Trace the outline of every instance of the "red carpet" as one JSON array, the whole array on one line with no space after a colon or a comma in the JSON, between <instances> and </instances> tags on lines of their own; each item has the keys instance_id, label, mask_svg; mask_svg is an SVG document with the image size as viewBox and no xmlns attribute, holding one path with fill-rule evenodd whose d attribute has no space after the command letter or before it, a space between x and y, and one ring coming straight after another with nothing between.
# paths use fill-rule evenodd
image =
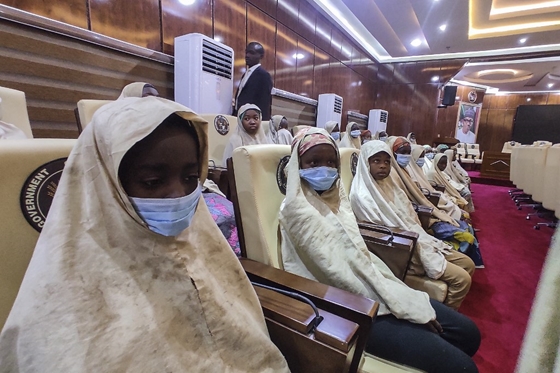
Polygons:
<instances>
[{"instance_id":1,"label":"red carpet","mask_svg":"<svg viewBox=\"0 0 560 373\"><path fill-rule=\"evenodd\" d=\"M543 227L539 230L532 229L534 224L542 219L536 217L526 220L527 213L533 211L527 208L518 211L507 192L509 188L500 186L477 184L473 183L471 187L476 210L472 215L473 225L482 230L477 233L484 262L486 268L476 270L470 292L459 310L473 319L482 332L482 344L474 359L481 373L510 373L514 371L539 277L554 229Z\"/></svg>"}]
</instances>

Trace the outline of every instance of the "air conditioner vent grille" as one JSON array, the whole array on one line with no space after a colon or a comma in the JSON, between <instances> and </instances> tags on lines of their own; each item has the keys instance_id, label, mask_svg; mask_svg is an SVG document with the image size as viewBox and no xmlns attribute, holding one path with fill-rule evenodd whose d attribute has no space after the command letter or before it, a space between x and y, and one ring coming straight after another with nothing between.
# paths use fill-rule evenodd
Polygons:
<instances>
[{"instance_id":1,"label":"air conditioner vent grille","mask_svg":"<svg viewBox=\"0 0 560 373\"><path fill-rule=\"evenodd\" d=\"M334 112L339 114L342 113L342 99L338 97L335 97L334 106Z\"/></svg>"},{"instance_id":2,"label":"air conditioner vent grille","mask_svg":"<svg viewBox=\"0 0 560 373\"><path fill-rule=\"evenodd\" d=\"M384 111L381 111L380 114L380 122L387 123L388 113Z\"/></svg>"},{"instance_id":3,"label":"air conditioner vent grille","mask_svg":"<svg viewBox=\"0 0 560 373\"><path fill-rule=\"evenodd\" d=\"M221 47L206 40L203 40L202 53L202 70L206 72L226 78L232 80L232 52Z\"/></svg>"}]
</instances>

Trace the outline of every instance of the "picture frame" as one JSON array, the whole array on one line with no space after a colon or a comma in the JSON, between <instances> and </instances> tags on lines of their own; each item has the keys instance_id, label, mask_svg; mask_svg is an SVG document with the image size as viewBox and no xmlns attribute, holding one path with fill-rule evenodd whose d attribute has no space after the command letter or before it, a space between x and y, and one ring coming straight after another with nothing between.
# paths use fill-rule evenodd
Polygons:
<instances>
[{"instance_id":1,"label":"picture frame","mask_svg":"<svg viewBox=\"0 0 560 373\"><path fill-rule=\"evenodd\" d=\"M455 133L455 137L462 143L472 144L477 143L477 139L479 127L480 113L482 108L482 104L475 104L467 102L460 102L456 124Z\"/></svg>"}]
</instances>

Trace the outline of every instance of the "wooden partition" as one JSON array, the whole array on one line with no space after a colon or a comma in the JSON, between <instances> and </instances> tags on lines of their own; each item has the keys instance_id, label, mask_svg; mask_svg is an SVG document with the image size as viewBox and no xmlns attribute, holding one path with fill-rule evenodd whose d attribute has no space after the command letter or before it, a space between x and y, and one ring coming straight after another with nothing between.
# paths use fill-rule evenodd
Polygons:
<instances>
[{"instance_id":1,"label":"wooden partition","mask_svg":"<svg viewBox=\"0 0 560 373\"><path fill-rule=\"evenodd\" d=\"M291 129L295 126L300 125L316 126L317 106L317 100L310 99L303 96L296 95L292 93L276 89L275 88L272 98L272 115L281 115L285 116L289 124L289 129Z\"/></svg>"}]
</instances>

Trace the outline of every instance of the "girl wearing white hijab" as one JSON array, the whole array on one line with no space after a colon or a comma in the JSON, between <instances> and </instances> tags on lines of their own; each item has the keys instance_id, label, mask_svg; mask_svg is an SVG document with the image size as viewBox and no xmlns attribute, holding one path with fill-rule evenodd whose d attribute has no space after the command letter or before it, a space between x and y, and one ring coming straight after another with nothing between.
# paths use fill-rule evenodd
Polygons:
<instances>
[{"instance_id":1,"label":"girl wearing white hijab","mask_svg":"<svg viewBox=\"0 0 560 373\"><path fill-rule=\"evenodd\" d=\"M236 128L236 132L230 137L229 142L225 149L222 164L227 164L227 159L231 157L234 150L241 146L260 144L269 144L270 142L266 135L262 126L261 125L261 110L255 104L245 104L239 108L237 120L238 120L238 124Z\"/></svg>"},{"instance_id":2,"label":"girl wearing white hijab","mask_svg":"<svg viewBox=\"0 0 560 373\"><path fill-rule=\"evenodd\" d=\"M271 143L287 145L291 145L293 139L292 135L288 129L288 125L287 118L281 115L274 115L269 122L270 127L271 139ZM271 134L276 133L276 136Z\"/></svg>"},{"instance_id":3,"label":"girl wearing white hijab","mask_svg":"<svg viewBox=\"0 0 560 373\"><path fill-rule=\"evenodd\" d=\"M159 94L155 87L151 84L143 82L134 82L125 86L122 91L118 99L133 97L139 97L155 96L158 98Z\"/></svg>"},{"instance_id":4,"label":"girl wearing white hijab","mask_svg":"<svg viewBox=\"0 0 560 373\"><path fill-rule=\"evenodd\" d=\"M469 213L474 212L474 207L471 194L469 190L466 186L455 181L444 171L448 166L449 163L447 155L443 153L438 153L434 158L432 166L428 171L426 175L429 181L437 183L445 186L445 190L448 194L457 199L459 206ZM467 206L461 206L461 199L467 202Z\"/></svg>"},{"instance_id":5,"label":"girl wearing white hijab","mask_svg":"<svg viewBox=\"0 0 560 373\"><path fill-rule=\"evenodd\" d=\"M448 165L444 171L446 173L455 181L466 186L468 189L471 182L470 178L465 170L464 170L456 159L456 151L453 147L452 149L445 150L444 153L448 158Z\"/></svg>"},{"instance_id":6,"label":"girl wearing white hijab","mask_svg":"<svg viewBox=\"0 0 560 373\"><path fill-rule=\"evenodd\" d=\"M380 305L378 315L372 328L366 351L380 357L428 371L449 372L478 372L470 357L477 351L480 341L480 334L472 321L438 302L429 299L426 293L411 289L393 275L390 269L377 257L369 252L361 236L349 202L339 177L340 161L338 150L334 141L323 128L311 128L304 133L300 132L294 140L290 161L286 167L287 173L286 197L279 215L281 235L282 261L285 270L292 273L355 293L376 300Z\"/></svg>"},{"instance_id":7,"label":"girl wearing white hijab","mask_svg":"<svg viewBox=\"0 0 560 373\"><path fill-rule=\"evenodd\" d=\"M276 115L271 117L269 121L268 131L264 128L270 144L277 144L279 143L278 134L280 122L282 120L283 116L279 115Z\"/></svg>"},{"instance_id":8,"label":"girl wearing white hijab","mask_svg":"<svg viewBox=\"0 0 560 373\"><path fill-rule=\"evenodd\" d=\"M0 368L5 372L289 372L284 358L270 340L257 297L240 264L213 221L200 194L200 186L207 173L207 123L187 108L172 101L151 97L122 99L106 105L96 112L91 123L82 133L68 159L47 219L13 307L0 336Z\"/></svg>"},{"instance_id":9,"label":"girl wearing white hijab","mask_svg":"<svg viewBox=\"0 0 560 373\"><path fill-rule=\"evenodd\" d=\"M361 147L361 135L360 137L361 132L357 123L353 122L349 122L347 126L345 135L340 142L339 147L344 148L354 148L359 150Z\"/></svg>"},{"instance_id":10,"label":"girl wearing white hijab","mask_svg":"<svg viewBox=\"0 0 560 373\"><path fill-rule=\"evenodd\" d=\"M325 125L325 129L329 134L335 141L338 146L340 143L340 132L339 125L337 121L327 121Z\"/></svg>"},{"instance_id":11,"label":"girl wearing white hijab","mask_svg":"<svg viewBox=\"0 0 560 373\"><path fill-rule=\"evenodd\" d=\"M471 283L471 276L474 271L474 264L470 258L463 254L453 250L450 246L426 233L422 227L411 203L406 194L397 186L389 175L393 171L391 165L391 150L388 145L378 140L375 140L362 146L355 176L351 186L350 199L351 205L355 215L360 220L376 223L392 228L398 228L419 233L416 251L411 263L408 274L423 275L446 282L448 290L444 303L451 308L458 309L469 291Z\"/></svg>"}]
</instances>

